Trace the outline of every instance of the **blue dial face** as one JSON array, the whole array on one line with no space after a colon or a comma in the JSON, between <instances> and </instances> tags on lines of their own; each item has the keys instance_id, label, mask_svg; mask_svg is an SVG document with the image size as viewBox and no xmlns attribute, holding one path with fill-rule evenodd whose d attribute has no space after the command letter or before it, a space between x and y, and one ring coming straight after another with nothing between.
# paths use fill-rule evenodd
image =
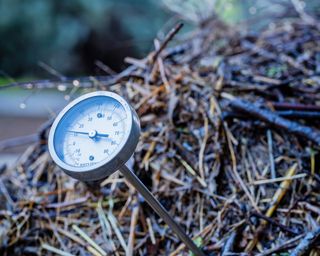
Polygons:
<instances>
[{"instance_id":1,"label":"blue dial face","mask_svg":"<svg viewBox=\"0 0 320 256\"><path fill-rule=\"evenodd\" d=\"M114 157L126 136L128 131L128 116L122 104L112 97L106 96L95 96L83 100L76 104L63 115L58 124L55 131L53 141L54 148L58 158L68 166L83 168L84 167L93 167L103 161L106 162Z\"/></svg>"}]
</instances>

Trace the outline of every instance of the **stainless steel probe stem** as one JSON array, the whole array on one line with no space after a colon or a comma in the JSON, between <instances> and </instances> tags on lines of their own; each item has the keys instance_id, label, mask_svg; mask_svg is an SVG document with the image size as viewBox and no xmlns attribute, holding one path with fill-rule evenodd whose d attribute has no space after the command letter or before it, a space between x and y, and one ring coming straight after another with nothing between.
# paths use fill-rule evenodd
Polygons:
<instances>
[{"instance_id":1,"label":"stainless steel probe stem","mask_svg":"<svg viewBox=\"0 0 320 256\"><path fill-rule=\"evenodd\" d=\"M119 169L124 176L137 190L145 199L148 203L153 209L168 225L177 235L193 253L197 256L206 256L195 244L192 240L174 220L160 203L145 186L135 174L125 165Z\"/></svg>"}]
</instances>

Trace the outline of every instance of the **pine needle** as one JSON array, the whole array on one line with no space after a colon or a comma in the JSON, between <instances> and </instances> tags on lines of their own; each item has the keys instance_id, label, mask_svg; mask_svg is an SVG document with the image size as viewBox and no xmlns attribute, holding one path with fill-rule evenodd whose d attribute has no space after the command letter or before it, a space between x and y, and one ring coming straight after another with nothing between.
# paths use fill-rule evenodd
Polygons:
<instances>
[{"instance_id":1,"label":"pine needle","mask_svg":"<svg viewBox=\"0 0 320 256\"><path fill-rule=\"evenodd\" d=\"M107 254L104 250L89 237L85 232L76 225L74 225L76 224L72 225L72 228L84 239L94 248L98 251L101 255L106 256Z\"/></svg>"},{"instance_id":2,"label":"pine needle","mask_svg":"<svg viewBox=\"0 0 320 256\"><path fill-rule=\"evenodd\" d=\"M283 181L282 182L279 187L276 191L271 201L270 206L267 211L265 215L267 217L271 217L277 208L283 198L288 190L292 182L292 179L287 179ZM254 239L249 242L246 248L246 251L249 252L254 249L254 248L257 244L258 243L259 235L265 227L267 225L267 221L263 220L260 225L257 229L257 234L254 238ZM285 177L287 178L292 177L295 173L298 165L295 162L289 169Z\"/></svg>"},{"instance_id":3,"label":"pine needle","mask_svg":"<svg viewBox=\"0 0 320 256\"><path fill-rule=\"evenodd\" d=\"M65 256L74 256L73 254L63 251L52 246L45 243L41 245L42 248L49 251L54 253L58 255Z\"/></svg>"}]
</instances>

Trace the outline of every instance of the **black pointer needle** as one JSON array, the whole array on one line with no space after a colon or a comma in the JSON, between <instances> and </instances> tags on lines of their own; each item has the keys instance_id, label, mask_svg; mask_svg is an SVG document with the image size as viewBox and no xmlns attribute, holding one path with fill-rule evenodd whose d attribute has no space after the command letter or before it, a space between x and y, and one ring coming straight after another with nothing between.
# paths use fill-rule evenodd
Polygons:
<instances>
[{"instance_id":1,"label":"black pointer needle","mask_svg":"<svg viewBox=\"0 0 320 256\"><path fill-rule=\"evenodd\" d=\"M67 132L69 132L79 134L89 135L89 132L85 132L75 131L68 130Z\"/></svg>"},{"instance_id":2,"label":"black pointer needle","mask_svg":"<svg viewBox=\"0 0 320 256\"><path fill-rule=\"evenodd\" d=\"M87 136L92 137L98 136L102 137L109 137L109 135L108 134L98 133L96 131L88 132L72 131L70 129L68 132L79 134L89 135Z\"/></svg>"}]
</instances>

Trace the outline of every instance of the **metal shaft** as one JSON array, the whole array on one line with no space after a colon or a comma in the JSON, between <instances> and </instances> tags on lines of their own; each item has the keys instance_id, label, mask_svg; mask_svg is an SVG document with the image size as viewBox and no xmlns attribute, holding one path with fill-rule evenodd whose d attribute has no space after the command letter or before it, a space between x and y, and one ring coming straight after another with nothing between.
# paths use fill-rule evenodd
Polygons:
<instances>
[{"instance_id":1,"label":"metal shaft","mask_svg":"<svg viewBox=\"0 0 320 256\"><path fill-rule=\"evenodd\" d=\"M137 190L145 199L148 203L153 209L168 225L177 235L193 253L197 256L205 256L201 249L196 246L192 240L174 220L160 203L145 186L135 174L125 165L119 169L124 176Z\"/></svg>"}]
</instances>

